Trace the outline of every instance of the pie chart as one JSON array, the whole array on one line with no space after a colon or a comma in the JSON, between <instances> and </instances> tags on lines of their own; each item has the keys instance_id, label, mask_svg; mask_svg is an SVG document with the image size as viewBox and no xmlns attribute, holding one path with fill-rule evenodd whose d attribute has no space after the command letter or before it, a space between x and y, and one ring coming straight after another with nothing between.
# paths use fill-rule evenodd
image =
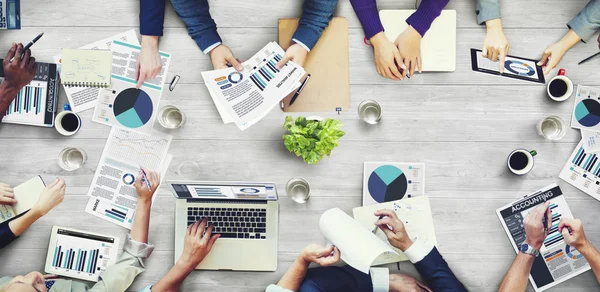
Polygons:
<instances>
[{"instance_id":1,"label":"pie chart","mask_svg":"<svg viewBox=\"0 0 600 292\"><path fill-rule=\"evenodd\" d=\"M533 76L535 73L535 69L528 64L515 60L509 60L505 61L505 67L508 71L521 76Z\"/></svg>"},{"instance_id":2,"label":"pie chart","mask_svg":"<svg viewBox=\"0 0 600 292\"><path fill-rule=\"evenodd\" d=\"M153 104L151 99L145 91L134 88L129 88L120 92L115 99L113 107L113 112L118 122L128 128L138 128L146 124L151 118L153 111Z\"/></svg>"},{"instance_id":3,"label":"pie chart","mask_svg":"<svg viewBox=\"0 0 600 292\"><path fill-rule=\"evenodd\" d=\"M408 182L405 174L397 167L390 165L382 165L374 170L369 177L368 182L368 190L370 195L376 202L380 203L402 199L407 192Z\"/></svg>"},{"instance_id":4,"label":"pie chart","mask_svg":"<svg viewBox=\"0 0 600 292\"><path fill-rule=\"evenodd\" d=\"M574 248L566 244L565 251L567 255L567 256L575 260L578 259L583 258L583 255L580 253Z\"/></svg>"},{"instance_id":5,"label":"pie chart","mask_svg":"<svg viewBox=\"0 0 600 292\"><path fill-rule=\"evenodd\" d=\"M584 99L577 104L575 108L575 117L580 124L586 127L593 127L600 123L600 104L596 100L592 99Z\"/></svg>"}]
</instances>

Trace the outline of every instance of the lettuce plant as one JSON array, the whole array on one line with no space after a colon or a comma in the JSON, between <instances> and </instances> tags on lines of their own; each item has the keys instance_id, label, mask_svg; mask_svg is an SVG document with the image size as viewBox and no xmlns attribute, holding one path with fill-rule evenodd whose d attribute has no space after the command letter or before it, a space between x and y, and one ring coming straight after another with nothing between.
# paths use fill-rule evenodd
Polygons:
<instances>
[{"instance_id":1,"label":"lettuce plant","mask_svg":"<svg viewBox=\"0 0 600 292\"><path fill-rule=\"evenodd\" d=\"M340 130L342 123L338 120L327 118L321 121L312 120L308 120L304 117L300 116L294 121L291 116L287 116L283 128L289 132L283 135L284 144L289 151L297 156L302 157L305 162L309 164L316 164L322 159L324 155L330 156L333 149L340 144L338 140L345 135L344 131Z\"/></svg>"}]
</instances>

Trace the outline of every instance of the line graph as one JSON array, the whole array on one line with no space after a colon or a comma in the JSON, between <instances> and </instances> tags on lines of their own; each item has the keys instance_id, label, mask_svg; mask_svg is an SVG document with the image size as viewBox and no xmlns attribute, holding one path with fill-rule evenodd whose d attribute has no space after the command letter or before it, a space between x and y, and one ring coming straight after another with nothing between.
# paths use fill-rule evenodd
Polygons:
<instances>
[{"instance_id":1,"label":"line graph","mask_svg":"<svg viewBox=\"0 0 600 292\"><path fill-rule=\"evenodd\" d=\"M162 158L166 156L168 150L171 142L171 137L167 135L163 135L156 133L152 135L145 135L123 129L113 128L109 143L107 143L107 155L114 159L132 162L156 171L160 169Z\"/></svg>"}]
</instances>

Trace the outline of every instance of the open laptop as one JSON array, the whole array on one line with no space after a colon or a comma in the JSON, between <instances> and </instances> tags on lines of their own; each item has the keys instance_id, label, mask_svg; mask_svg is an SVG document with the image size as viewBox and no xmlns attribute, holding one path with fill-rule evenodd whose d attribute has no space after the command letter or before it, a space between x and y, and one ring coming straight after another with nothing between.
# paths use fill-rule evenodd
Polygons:
<instances>
[{"instance_id":1,"label":"open laptop","mask_svg":"<svg viewBox=\"0 0 600 292\"><path fill-rule=\"evenodd\" d=\"M205 217L209 217L209 222L214 224L213 233L218 233L222 235L214 244L211 251L196 268L204 270L234 270L257 271L275 271L277 267L278 243L278 197L276 187L274 183L181 181L168 181L168 186L176 197L175 232L175 262L183 252L185 234L188 226Z\"/></svg>"},{"instance_id":2,"label":"open laptop","mask_svg":"<svg viewBox=\"0 0 600 292\"><path fill-rule=\"evenodd\" d=\"M422 72L435 71L442 72L455 71L456 65L456 10L443 10L440 16L435 19L430 28L422 39L421 42ZM396 39L408 26L405 20L417 10L380 10L379 15L384 28L385 37L393 43Z\"/></svg>"}]
</instances>

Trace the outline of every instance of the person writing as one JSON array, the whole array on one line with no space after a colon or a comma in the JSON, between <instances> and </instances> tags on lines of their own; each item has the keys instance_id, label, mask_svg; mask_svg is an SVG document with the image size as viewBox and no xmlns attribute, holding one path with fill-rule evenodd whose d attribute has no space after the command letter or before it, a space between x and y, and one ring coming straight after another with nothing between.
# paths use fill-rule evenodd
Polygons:
<instances>
[{"instance_id":1,"label":"person writing","mask_svg":"<svg viewBox=\"0 0 600 292\"><path fill-rule=\"evenodd\" d=\"M131 231L128 235L123 247L123 251L115 264L110 266L100 274L100 280L90 288L86 283L72 280L60 279L51 279L54 275L47 275L45 276L38 272L32 272L24 276L6 277L0 278L0 292L21 292L25 291L38 292L46 292L55 287L52 291L89 292L125 291L131 284L137 276L145 270L144 265L144 261L152 253L154 246L148 244L148 234L152 197L156 191L160 183L160 178L158 174L144 169L147 174L147 178L153 188L149 190L145 184L141 181L142 176L138 175L135 183L135 187L137 191L138 199L136 213Z\"/></svg>"},{"instance_id":2,"label":"person writing","mask_svg":"<svg viewBox=\"0 0 600 292\"><path fill-rule=\"evenodd\" d=\"M499 0L477 0L476 15L477 13L477 21L480 25L485 23L486 27L486 35L484 39L482 51L482 56L491 60L492 61L499 61L499 69L500 73L504 73L504 62L509 50L510 46L509 42L504 33L501 18Z\"/></svg>"},{"instance_id":3,"label":"person writing","mask_svg":"<svg viewBox=\"0 0 600 292\"><path fill-rule=\"evenodd\" d=\"M402 222L393 210L379 210L373 214L384 217L374 223L383 231L391 245L401 250L415 266L427 284L422 283L411 277L399 274L389 274L388 268L372 268L369 276L349 266L339 267L331 267L340 260L340 252L335 246L324 247L317 245L311 245L305 248L283 277L277 284L267 287L267 292L311 291L390 291L394 292L405 291L456 291L460 292L467 291L463 284L457 279L435 247L427 245L418 241L413 242L408 235ZM321 267L308 270L309 263L318 263ZM373 269L383 269L382 273ZM380 277L381 273L387 277Z\"/></svg>"},{"instance_id":4,"label":"person writing","mask_svg":"<svg viewBox=\"0 0 600 292\"><path fill-rule=\"evenodd\" d=\"M222 44L222 40L217 31L217 27L209 12L209 5L207 0L190 1L180 0L170 0L177 14L185 23L190 36L197 44L204 54L209 54L214 70L232 67L239 71L243 70L241 63L235 58L231 49ZM158 39L163 33L163 27L165 8L165 0L140 0L140 30L142 37L142 49L137 64L137 88L140 88L145 81L153 79L160 73L162 65L158 48ZM308 54L318 40L331 19L338 0L305 0L303 7L303 13L296 31L293 36L294 44L288 48L283 58L277 65L281 68L287 61L291 60L302 66Z\"/></svg>"},{"instance_id":5,"label":"person writing","mask_svg":"<svg viewBox=\"0 0 600 292\"><path fill-rule=\"evenodd\" d=\"M574 17L567 25L569 30L560 41L550 45L544 50L542 58L538 63L538 65L543 67L544 74L547 74L555 68L567 51L580 41L585 42L591 38L600 27L600 0L592 0Z\"/></svg>"},{"instance_id":6,"label":"person writing","mask_svg":"<svg viewBox=\"0 0 600 292\"><path fill-rule=\"evenodd\" d=\"M523 223L526 234L526 238L517 255L506 274L498 291L525 291L527 287L527 282L529 274L535 259L539 252L548 231L544 225L543 218L552 222L552 214L549 208L550 201L547 201L528 214ZM576 248L585 258L591 267L598 281L600 282L600 254L586 238L580 220L572 219L561 219L559 226L559 232L561 232L566 243L571 246Z\"/></svg>"},{"instance_id":7,"label":"person writing","mask_svg":"<svg viewBox=\"0 0 600 292\"><path fill-rule=\"evenodd\" d=\"M36 62L34 57L31 57L31 50L27 48L27 51L23 52L24 47L22 43L17 44L13 43L6 56L3 61L4 80L0 84L0 121L1 121L10 105L21 89L33 80L37 67ZM11 58L14 61L10 62Z\"/></svg>"},{"instance_id":8,"label":"person writing","mask_svg":"<svg viewBox=\"0 0 600 292\"><path fill-rule=\"evenodd\" d=\"M366 39L368 39L374 48L374 59L377 71L381 76L395 80L403 80L407 75L412 77L415 71L421 72L421 51L420 47L422 38L429 29L433 21L440 15L443 8L448 4L449 0L423 0L417 9L406 21L409 26L406 30L397 37L394 43L390 42L383 33L384 29L379 16L376 4L376 0L350 0L354 10L358 18L362 25Z\"/></svg>"},{"instance_id":9,"label":"person writing","mask_svg":"<svg viewBox=\"0 0 600 292\"><path fill-rule=\"evenodd\" d=\"M66 185L63 179L58 178L47 186L41 194L35 205L27 212L11 220L8 220L0 223L0 248L4 248L18 237L35 222L40 218L47 214L50 210L59 205L64 199ZM0 205L13 205L18 203L14 196L13 190L8 184L0 183Z\"/></svg>"}]
</instances>

